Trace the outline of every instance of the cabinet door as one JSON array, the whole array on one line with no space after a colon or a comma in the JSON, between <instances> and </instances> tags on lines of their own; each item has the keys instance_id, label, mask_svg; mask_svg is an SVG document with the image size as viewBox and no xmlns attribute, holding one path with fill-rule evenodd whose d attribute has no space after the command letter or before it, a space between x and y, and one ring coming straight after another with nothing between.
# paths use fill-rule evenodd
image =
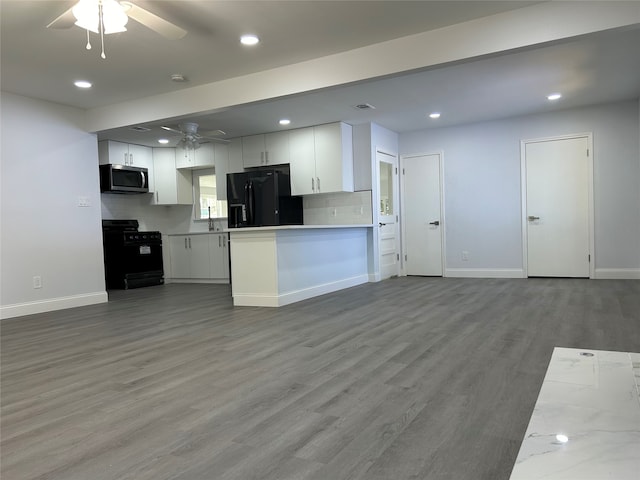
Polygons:
<instances>
[{"instance_id":1,"label":"cabinet door","mask_svg":"<svg viewBox=\"0 0 640 480\"><path fill-rule=\"evenodd\" d=\"M211 265L211 278L220 279L229 279L228 247L228 243L227 234L215 234L209 236L210 259Z\"/></svg>"},{"instance_id":2,"label":"cabinet door","mask_svg":"<svg viewBox=\"0 0 640 480\"><path fill-rule=\"evenodd\" d=\"M345 192L353 192L353 161L352 130L351 126L343 123L335 123L313 127L314 133L316 168L316 193Z\"/></svg>"},{"instance_id":3,"label":"cabinet door","mask_svg":"<svg viewBox=\"0 0 640 480\"><path fill-rule=\"evenodd\" d=\"M214 160L215 156L214 149L215 147L213 143L204 143L199 145L201 147L195 150L195 167L200 168L210 168L214 167Z\"/></svg>"},{"instance_id":4,"label":"cabinet door","mask_svg":"<svg viewBox=\"0 0 640 480\"><path fill-rule=\"evenodd\" d=\"M243 164L244 168L263 166L265 165L265 135L256 135L250 136L242 137L242 152Z\"/></svg>"},{"instance_id":5,"label":"cabinet door","mask_svg":"<svg viewBox=\"0 0 640 480\"><path fill-rule=\"evenodd\" d=\"M289 131L285 131L283 132L278 132L270 133L265 135L265 146L266 152L264 165L271 165L286 164L290 162L290 148Z\"/></svg>"},{"instance_id":6,"label":"cabinet door","mask_svg":"<svg viewBox=\"0 0 640 480\"><path fill-rule=\"evenodd\" d=\"M188 236L184 235L169 236L170 259L171 273L171 278L190 278L190 251L188 248Z\"/></svg>"},{"instance_id":7,"label":"cabinet door","mask_svg":"<svg viewBox=\"0 0 640 480\"><path fill-rule=\"evenodd\" d=\"M230 140L230 143L226 146L228 146L228 169L227 173L234 173L243 172L244 168L242 154L242 138L235 138Z\"/></svg>"},{"instance_id":8,"label":"cabinet door","mask_svg":"<svg viewBox=\"0 0 640 480\"><path fill-rule=\"evenodd\" d=\"M108 140L99 142L99 164L107 164L128 165L129 159L129 145L125 143Z\"/></svg>"},{"instance_id":9,"label":"cabinet door","mask_svg":"<svg viewBox=\"0 0 640 480\"><path fill-rule=\"evenodd\" d=\"M290 169L291 191L292 195L305 195L314 193L316 180L315 167L314 132L313 127L300 129L291 130L289 135L290 157Z\"/></svg>"},{"instance_id":10,"label":"cabinet door","mask_svg":"<svg viewBox=\"0 0 640 480\"><path fill-rule=\"evenodd\" d=\"M216 193L216 195L218 200L226 200L226 174L228 173L229 147L225 144L216 144L214 148L215 156Z\"/></svg>"},{"instance_id":11,"label":"cabinet door","mask_svg":"<svg viewBox=\"0 0 640 480\"><path fill-rule=\"evenodd\" d=\"M176 168L193 168L195 165L195 150L191 148L187 149L179 145L176 149Z\"/></svg>"},{"instance_id":12,"label":"cabinet door","mask_svg":"<svg viewBox=\"0 0 640 480\"><path fill-rule=\"evenodd\" d=\"M156 205L177 205L175 204L189 205L193 203L192 187L191 182L191 172L176 170L175 163L176 150L172 148L154 148L153 153L155 186L155 190L152 202Z\"/></svg>"},{"instance_id":13,"label":"cabinet door","mask_svg":"<svg viewBox=\"0 0 640 480\"><path fill-rule=\"evenodd\" d=\"M190 257L189 261L191 274L189 278L198 279L202 279L211 278L209 243L209 237L212 235L192 235L188 236L188 244L190 252Z\"/></svg>"}]
</instances>

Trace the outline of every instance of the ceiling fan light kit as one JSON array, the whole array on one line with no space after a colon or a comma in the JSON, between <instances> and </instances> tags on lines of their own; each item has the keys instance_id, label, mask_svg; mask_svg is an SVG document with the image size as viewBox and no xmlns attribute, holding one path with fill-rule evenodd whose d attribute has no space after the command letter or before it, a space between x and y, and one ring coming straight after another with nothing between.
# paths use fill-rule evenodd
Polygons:
<instances>
[{"instance_id":1,"label":"ceiling fan light kit","mask_svg":"<svg viewBox=\"0 0 640 480\"><path fill-rule=\"evenodd\" d=\"M104 35L126 31L126 25L130 17L134 20L168 39L175 40L182 38L186 35L187 31L156 15L130 2L125 1L119 2L115 0L79 0L75 5L60 15L49 24L46 28L63 29L70 28L75 25L86 30L87 34L87 50L91 49L89 31L99 34L101 38L102 49L101 58L106 58L104 51Z\"/></svg>"},{"instance_id":2,"label":"ceiling fan light kit","mask_svg":"<svg viewBox=\"0 0 640 480\"><path fill-rule=\"evenodd\" d=\"M104 35L126 31L126 25L128 18L121 5L115 0L81 0L72 8L72 12L76 20L75 25L87 30L87 42L86 49L91 50L89 31L100 34L102 50L101 56L104 60L106 57L104 50Z\"/></svg>"},{"instance_id":3,"label":"ceiling fan light kit","mask_svg":"<svg viewBox=\"0 0 640 480\"><path fill-rule=\"evenodd\" d=\"M126 25L128 21L128 17L124 11L123 7L114 0L81 0L71 9L76 19L75 25L95 33L100 33L101 26L104 34L109 34L122 32L126 31Z\"/></svg>"}]
</instances>

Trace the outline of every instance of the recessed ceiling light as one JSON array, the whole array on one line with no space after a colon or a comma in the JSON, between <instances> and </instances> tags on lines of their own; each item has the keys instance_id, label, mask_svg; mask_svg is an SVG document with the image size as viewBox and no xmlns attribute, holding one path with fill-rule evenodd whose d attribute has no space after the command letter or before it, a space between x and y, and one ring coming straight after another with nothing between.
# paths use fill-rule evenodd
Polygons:
<instances>
[{"instance_id":1,"label":"recessed ceiling light","mask_svg":"<svg viewBox=\"0 0 640 480\"><path fill-rule=\"evenodd\" d=\"M560 99L563 96L559 93L554 93L547 96L547 98L548 100L552 101Z\"/></svg>"},{"instance_id":2,"label":"recessed ceiling light","mask_svg":"<svg viewBox=\"0 0 640 480\"><path fill-rule=\"evenodd\" d=\"M254 45L258 44L260 40L259 39L256 35L252 34L246 34L241 36L240 40L243 45Z\"/></svg>"},{"instance_id":3,"label":"recessed ceiling light","mask_svg":"<svg viewBox=\"0 0 640 480\"><path fill-rule=\"evenodd\" d=\"M171 79L172 81L180 83L188 81L187 80L187 78L182 74L176 73L171 75Z\"/></svg>"},{"instance_id":4,"label":"recessed ceiling light","mask_svg":"<svg viewBox=\"0 0 640 480\"><path fill-rule=\"evenodd\" d=\"M429 113L429 117L433 119L437 119L440 118L441 114L438 112L434 112L430 114Z\"/></svg>"},{"instance_id":5,"label":"recessed ceiling light","mask_svg":"<svg viewBox=\"0 0 640 480\"><path fill-rule=\"evenodd\" d=\"M561 443L567 443L569 440L568 436L567 436L563 434L557 434L556 436L556 440Z\"/></svg>"},{"instance_id":6,"label":"recessed ceiling light","mask_svg":"<svg viewBox=\"0 0 640 480\"><path fill-rule=\"evenodd\" d=\"M90 82L82 80L79 80L74 82L74 85L79 88L87 89L92 87L92 85Z\"/></svg>"},{"instance_id":7,"label":"recessed ceiling light","mask_svg":"<svg viewBox=\"0 0 640 480\"><path fill-rule=\"evenodd\" d=\"M279 124L285 126L285 125L289 125L291 123L290 119L282 118L284 119L279 120Z\"/></svg>"},{"instance_id":8,"label":"recessed ceiling light","mask_svg":"<svg viewBox=\"0 0 640 480\"><path fill-rule=\"evenodd\" d=\"M158 139L158 143L163 144L168 144L169 142L169 140L164 138L160 138L162 139Z\"/></svg>"}]
</instances>

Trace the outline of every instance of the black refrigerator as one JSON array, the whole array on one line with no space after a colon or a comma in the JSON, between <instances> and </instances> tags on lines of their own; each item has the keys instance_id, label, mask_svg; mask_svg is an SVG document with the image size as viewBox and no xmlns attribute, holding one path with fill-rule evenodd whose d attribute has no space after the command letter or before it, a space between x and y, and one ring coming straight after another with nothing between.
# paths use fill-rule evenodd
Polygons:
<instances>
[{"instance_id":1,"label":"black refrigerator","mask_svg":"<svg viewBox=\"0 0 640 480\"><path fill-rule=\"evenodd\" d=\"M302 197L291 197L290 175L287 167L279 168L261 168L239 173L231 173L227 175L228 227L233 228L303 224L303 216Z\"/></svg>"}]
</instances>

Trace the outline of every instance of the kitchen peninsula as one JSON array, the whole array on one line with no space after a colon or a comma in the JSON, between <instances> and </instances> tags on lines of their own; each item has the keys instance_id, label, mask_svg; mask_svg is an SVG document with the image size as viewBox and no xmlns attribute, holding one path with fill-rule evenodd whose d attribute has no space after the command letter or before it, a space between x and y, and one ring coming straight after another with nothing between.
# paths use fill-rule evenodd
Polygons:
<instances>
[{"instance_id":1,"label":"kitchen peninsula","mask_svg":"<svg viewBox=\"0 0 640 480\"><path fill-rule=\"evenodd\" d=\"M235 306L256 306L277 307L368 282L369 248L373 235L371 224L359 225L297 225L238 228L227 229L230 235L231 275L233 302Z\"/></svg>"}]
</instances>

